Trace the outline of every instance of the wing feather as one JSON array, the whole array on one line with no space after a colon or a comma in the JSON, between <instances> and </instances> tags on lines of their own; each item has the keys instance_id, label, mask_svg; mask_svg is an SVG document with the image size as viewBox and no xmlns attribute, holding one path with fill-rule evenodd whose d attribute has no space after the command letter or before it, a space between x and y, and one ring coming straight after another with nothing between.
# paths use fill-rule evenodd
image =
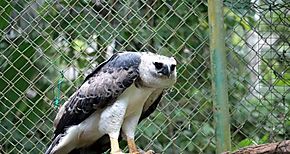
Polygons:
<instances>
[{"instance_id":1,"label":"wing feather","mask_svg":"<svg viewBox=\"0 0 290 154\"><path fill-rule=\"evenodd\" d=\"M140 58L138 54L130 53L125 54L117 54L113 56L107 62L103 63L85 79L84 83L81 86L69 99L63 106L60 110L55 120L55 129L54 136L63 133L67 127L78 124L87 118L94 112L99 108L103 108L110 105L115 102L118 97L119 96L130 86L139 75L138 67L140 63Z\"/></svg>"},{"instance_id":2,"label":"wing feather","mask_svg":"<svg viewBox=\"0 0 290 154\"><path fill-rule=\"evenodd\" d=\"M144 105L144 107L141 115L139 121L140 122L144 119L148 117L149 115L155 111L157 107L160 102L164 92L164 89L158 89L154 91L148 98Z\"/></svg>"}]
</instances>

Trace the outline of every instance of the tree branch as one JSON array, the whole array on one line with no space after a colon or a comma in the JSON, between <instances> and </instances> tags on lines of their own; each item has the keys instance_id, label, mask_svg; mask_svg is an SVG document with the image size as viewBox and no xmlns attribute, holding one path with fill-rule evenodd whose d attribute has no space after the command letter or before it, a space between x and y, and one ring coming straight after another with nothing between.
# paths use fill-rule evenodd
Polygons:
<instances>
[{"instance_id":1,"label":"tree branch","mask_svg":"<svg viewBox=\"0 0 290 154\"><path fill-rule=\"evenodd\" d=\"M222 154L267 154L286 153L290 153L290 140L284 140L284 141L273 143L264 144L252 146L247 147L243 148L240 149L234 152L225 152Z\"/></svg>"}]
</instances>

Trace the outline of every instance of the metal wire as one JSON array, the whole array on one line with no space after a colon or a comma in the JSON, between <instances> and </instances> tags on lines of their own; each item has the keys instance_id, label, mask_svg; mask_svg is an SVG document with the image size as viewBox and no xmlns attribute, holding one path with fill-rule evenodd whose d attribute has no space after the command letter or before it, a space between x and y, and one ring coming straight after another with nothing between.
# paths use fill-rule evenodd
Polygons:
<instances>
[{"instance_id":1,"label":"metal wire","mask_svg":"<svg viewBox=\"0 0 290 154\"><path fill-rule=\"evenodd\" d=\"M178 82L166 94L158 108L150 117L139 125L136 136L138 146L142 149L152 149L157 152L174 154L209 153L214 153L216 149L211 92L211 75L210 70L207 2L202 0L159 1L155 0L141 1L116 1L82 0L78 1L62 0L55 1L33 0L15 1L1 0L0 5L0 31L1 35L0 44L0 152L9 153L42 153L50 143L53 131L52 122L56 113L53 101L55 97L54 91L62 77L60 71L64 72L64 78L62 83L60 103L64 102L82 82L85 76L95 67L115 52L127 50L138 51L149 51L176 57L178 63ZM226 0L224 6L226 35L228 83L231 120L232 150L249 145L279 141L289 138L290 69L289 36L289 4L285 1L267 1L263 0L249 1L236 1Z\"/></svg>"},{"instance_id":2,"label":"metal wire","mask_svg":"<svg viewBox=\"0 0 290 154\"><path fill-rule=\"evenodd\" d=\"M230 99L234 100L232 106L232 142L235 148L248 145L265 143L279 141L289 138L289 115L289 99L290 84L289 71L289 20L287 19L289 10L289 5L284 1L253 1L251 4L244 1L227 3L228 9L226 16L227 20L241 20L236 24L228 25L228 29L229 35L227 36L229 52L228 56L231 57L231 62L228 67L231 75L230 80L231 87L230 94ZM241 64L246 67L239 68ZM232 41L235 37L236 41Z\"/></svg>"}]
</instances>

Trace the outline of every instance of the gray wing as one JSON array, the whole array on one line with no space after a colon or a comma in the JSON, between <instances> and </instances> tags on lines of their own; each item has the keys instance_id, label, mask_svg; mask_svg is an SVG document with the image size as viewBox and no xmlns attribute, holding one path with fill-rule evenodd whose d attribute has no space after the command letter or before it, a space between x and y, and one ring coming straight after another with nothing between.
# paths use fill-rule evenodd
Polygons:
<instances>
[{"instance_id":1,"label":"gray wing","mask_svg":"<svg viewBox=\"0 0 290 154\"><path fill-rule=\"evenodd\" d=\"M140 117L139 122L140 122L144 119L148 117L149 115L155 111L163 95L164 91L164 89L158 89L154 91L149 97L145 103L143 109L142 113Z\"/></svg>"},{"instance_id":2,"label":"gray wing","mask_svg":"<svg viewBox=\"0 0 290 154\"><path fill-rule=\"evenodd\" d=\"M59 114L55 123L54 138L60 134L64 133L65 129L70 126L79 124L87 118L94 112L99 108L103 108L110 105L115 102L120 95L130 86L139 75L138 67L140 63L140 55L133 53L126 53L121 54L116 54L106 62L102 64L86 78L83 84L69 99L65 104Z\"/></svg>"}]
</instances>

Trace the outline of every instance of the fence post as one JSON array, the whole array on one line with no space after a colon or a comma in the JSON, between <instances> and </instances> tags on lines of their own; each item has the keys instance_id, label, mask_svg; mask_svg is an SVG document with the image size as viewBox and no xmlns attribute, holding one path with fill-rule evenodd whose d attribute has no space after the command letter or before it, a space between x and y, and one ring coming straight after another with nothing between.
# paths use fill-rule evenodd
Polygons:
<instances>
[{"instance_id":1,"label":"fence post","mask_svg":"<svg viewBox=\"0 0 290 154\"><path fill-rule=\"evenodd\" d=\"M225 45L225 41L223 11L223 0L208 0L209 27L210 33L209 31L210 37L211 66L212 80L212 90L214 109L215 128L216 142L216 153L220 154L225 151L229 151L231 147L230 126L229 119L230 121L229 112L228 94L227 83L226 60Z\"/></svg>"}]
</instances>

